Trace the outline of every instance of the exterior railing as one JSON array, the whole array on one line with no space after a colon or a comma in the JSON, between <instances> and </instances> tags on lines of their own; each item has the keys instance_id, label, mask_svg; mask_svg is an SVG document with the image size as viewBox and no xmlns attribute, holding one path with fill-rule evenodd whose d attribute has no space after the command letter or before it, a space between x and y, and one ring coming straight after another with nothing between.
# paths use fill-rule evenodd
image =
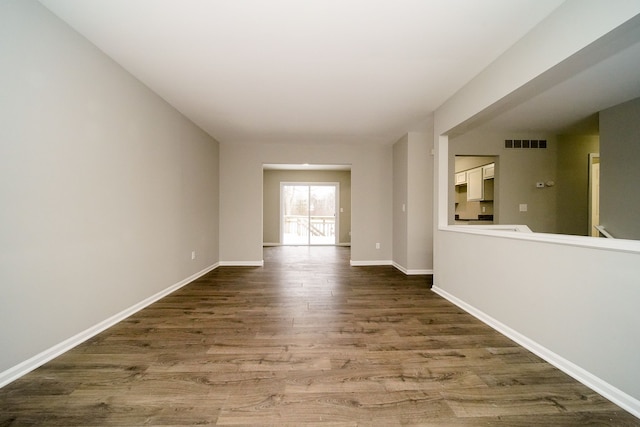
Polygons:
<instances>
[{"instance_id":1,"label":"exterior railing","mask_svg":"<svg viewBox=\"0 0 640 427\"><path fill-rule=\"evenodd\" d=\"M284 233L299 236L305 236L309 232L313 236L335 236L335 216L317 216L295 215L284 215Z\"/></svg>"}]
</instances>

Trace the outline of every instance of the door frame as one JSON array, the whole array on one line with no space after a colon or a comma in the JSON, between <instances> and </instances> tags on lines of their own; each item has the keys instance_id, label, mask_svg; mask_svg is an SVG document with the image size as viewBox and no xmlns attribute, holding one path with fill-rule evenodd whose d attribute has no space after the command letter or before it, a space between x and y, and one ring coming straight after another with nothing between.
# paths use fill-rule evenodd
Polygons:
<instances>
[{"instance_id":1,"label":"door frame","mask_svg":"<svg viewBox=\"0 0 640 427\"><path fill-rule=\"evenodd\" d=\"M279 217L280 231L279 236L281 245L285 245L284 240L284 205L283 190L285 186L305 186L309 187L316 186L331 186L335 188L335 203L334 212L335 222L334 231L334 242L331 244L311 244L310 235L308 236L306 246L336 246L339 244L340 204L340 182L302 182L280 181L280 210Z\"/></svg>"},{"instance_id":2,"label":"door frame","mask_svg":"<svg viewBox=\"0 0 640 427\"><path fill-rule=\"evenodd\" d=\"M593 171L593 165L600 162L600 153L589 153L588 156L588 235L589 236L600 237L600 232L593 227L600 224L593 224L593 188L594 184Z\"/></svg>"}]
</instances>

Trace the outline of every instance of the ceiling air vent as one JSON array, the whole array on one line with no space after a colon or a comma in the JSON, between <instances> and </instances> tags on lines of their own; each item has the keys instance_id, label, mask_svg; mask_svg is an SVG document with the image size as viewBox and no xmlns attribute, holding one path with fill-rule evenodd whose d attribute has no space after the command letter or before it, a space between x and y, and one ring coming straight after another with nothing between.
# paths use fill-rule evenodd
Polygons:
<instances>
[{"instance_id":1,"label":"ceiling air vent","mask_svg":"<svg viewBox=\"0 0 640 427\"><path fill-rule=\"evenodd\" d=\"M505 149L547 149L547 140L532 140L524 139L526 140L514 139L505 140Z\"/></svg>"}]
</instances>

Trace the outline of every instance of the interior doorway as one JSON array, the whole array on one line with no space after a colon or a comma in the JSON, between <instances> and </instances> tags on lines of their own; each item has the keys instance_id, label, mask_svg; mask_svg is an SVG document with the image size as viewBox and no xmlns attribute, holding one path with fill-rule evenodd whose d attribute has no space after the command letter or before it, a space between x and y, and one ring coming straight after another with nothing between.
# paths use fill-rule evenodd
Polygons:
<instances>
[{"instance_id":1,"label":"interior doorway","mask_svg":"<svg viewBox=\"0 0 640 427\"><path fill-rule=\"evenodd\" d=\"M339 183L333 182L316 182L312 183L294 182L282 182L280 194L281 215L281 241L283 245L334 245L338 244Z\"/></svg>"}]
</instances>

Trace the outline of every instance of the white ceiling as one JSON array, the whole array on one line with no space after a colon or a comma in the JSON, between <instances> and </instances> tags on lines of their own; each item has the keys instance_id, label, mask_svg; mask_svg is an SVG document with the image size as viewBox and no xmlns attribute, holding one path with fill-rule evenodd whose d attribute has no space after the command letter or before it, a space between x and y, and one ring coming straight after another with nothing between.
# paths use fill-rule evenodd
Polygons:
<instances>
[{"instance_id":1,"label":"white ceiling","mask_svg":"<svg viewBox=\"0 0 640 427\"><path fill-rule=\"evenodd\" d=\"M176 108L221 142L348 143L357 142L391 144L408 131L421 130L428 124L430 113L558 6L562 0L181 0L40 0L43 4Z\"/></svg>"},{"instance_id":2,"label":"white ceiling","mask_svg":"<svg viewBox=\"0 0 640 427\"><path fill-rule=\"evenodd\" d=\"M618 36L616 43L610 43L597 51L589 54L591 63L584 65L584 60L580 60L580 66L568 77L552 80L556 82L546 89L541 89L545 84L535 84L537 91L531 96L527 96L523 102L509 105L508 109L500 114L489 115L485 121L477 124L483 129L490 130L520 132L543 130L549 132L562 133L599 134L598 112L630 100L640 97L640 19L634 18L624 33Z\"/></svg>"}]
</instances>

